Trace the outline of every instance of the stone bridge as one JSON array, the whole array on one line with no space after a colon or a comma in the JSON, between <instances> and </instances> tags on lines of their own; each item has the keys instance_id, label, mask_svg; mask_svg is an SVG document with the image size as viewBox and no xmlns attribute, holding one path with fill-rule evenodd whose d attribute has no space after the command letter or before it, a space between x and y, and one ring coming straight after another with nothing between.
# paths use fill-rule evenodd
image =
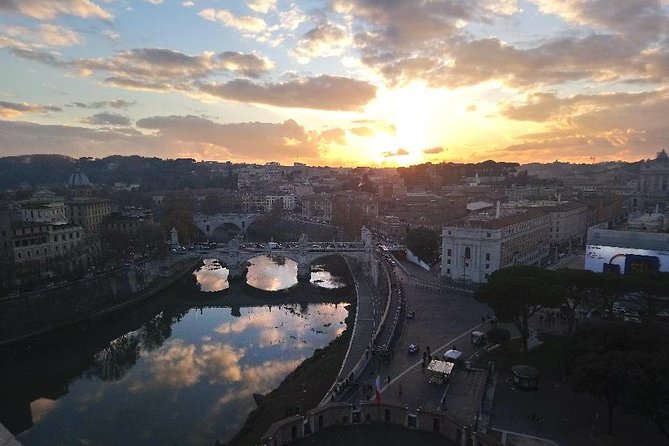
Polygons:
<instances>
[{"instance_id":1,"label":"stone bridge","mask_svg":"<svg viewBox=\"0 0 669 446\"><path fill-rule=\"evenodd\" d=\"M203 232L207 236L211 236L217 228L227 224L236 226L242 233L245 233L249 225L255 221L261 214L245 213L220 213L212 215L207 215L199 213L194 216L194 222L197 228Z\"/></svg>"},{"instance_id":2,"label":"stone bridge","mask_svg":"<svg viewBox=\"0 0 669 446\"><path fill-rule=\"evenodd\" d=\"M239 236L230 241L227 246L208 251L202 254L209 258L215 258L229 269L229 280L241 280L246 276L248 260L263 255L283 257L295 261L298 266L297 273L298 281L309 281L311 274L311 265L318 259L332 255L339 255L359 261L364 265L370 265L366 269L374 277L378 276L378 264L373 259L373 240L371 232L363 227L362 232L362 242L310 242L303 233L298 242L280 244L270 243L263 245L252 243L243 244Z\"/></svg>"}]
</instances>

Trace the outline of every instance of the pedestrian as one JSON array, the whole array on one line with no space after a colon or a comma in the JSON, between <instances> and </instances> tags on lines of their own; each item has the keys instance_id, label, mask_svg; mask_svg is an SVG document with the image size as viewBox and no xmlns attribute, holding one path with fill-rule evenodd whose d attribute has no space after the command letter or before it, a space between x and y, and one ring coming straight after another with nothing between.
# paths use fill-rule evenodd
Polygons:
<instances>
[{"instance_id":1,"label":"pedestrian","mask_svg":"<svg viewBox=\"0 0 669 446\"><path fill-rule=\"evenodd\" d=\"M398 389L399 396L402 396L402 383L400 383L399 386L399 391Z\"/></svg>"},{"instance_id":2,"label":"pedestrian","mask_svg":"<svg viewBox=\"0 0 669 446\"><path fill-rule=\"evenodd\" d=\"M457 350L456 344L455 346L454 344L452 349L454 350Z\"/></svg>"},{"instance_id":3,"label":"pedestrian","mask_svg":"<svg viewBox=\"0 0 669 446\"><path fill-rule=\"evenodd\" d=\"M429 344L426 349L428 356L430 355L431 351Z\"/></svg>"},{"instance_id":4,"label":"pedestrian","mask_svg":"<svg viewBox=\"0 0 669 446\"><path fill-rule=\"evenodd\" d=\"M387 381L389 385L391 381L391 379L390 374L389 376L388 374Z\"/></svg>"}]
</instances>

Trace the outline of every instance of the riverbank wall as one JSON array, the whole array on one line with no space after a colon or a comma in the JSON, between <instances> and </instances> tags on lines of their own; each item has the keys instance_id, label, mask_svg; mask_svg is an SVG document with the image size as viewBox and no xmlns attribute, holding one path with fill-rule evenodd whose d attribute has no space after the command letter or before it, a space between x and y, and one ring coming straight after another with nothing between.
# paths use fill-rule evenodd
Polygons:
<instances>
[{"instance_id":1,"label":"riverbank wall","mask_svg":"<svg viewBox=\"0 0 669 446\"><path fill-rule=\"evenodd\" d=\"M196 267L200 260L194 258L170 256L164 259L143 261L131 264L119 269L102 273L57 287L34 291L17 296L0 299L0 347L27 341L34 337L62 329L70 325L115 311L143 300L167 288Z\"/></svg>"}]
</instances>

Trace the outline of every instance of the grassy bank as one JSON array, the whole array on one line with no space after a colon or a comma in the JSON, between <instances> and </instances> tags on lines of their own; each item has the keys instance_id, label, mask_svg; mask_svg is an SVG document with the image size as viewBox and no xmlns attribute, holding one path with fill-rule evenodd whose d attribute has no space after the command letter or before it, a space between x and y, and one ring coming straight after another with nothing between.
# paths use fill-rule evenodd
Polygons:
<instances>
[{"instance_id":1,"label":"grassy bank","mask_svg":"<svg viewBox=\"0 0 669 446\"><path fill-rule=\"evenodd\" d=\"M241 429L227 445L250 445L259 444L261 437L272 423L291 415L298 413L305 413L318 405L321 400L335 380L340 369L348 348L356 312L355 299L348 308L348 315L346 319L346 330L322 349L317 349L311 357L307 359L283 380L279 386L261 400L259 406L250 414Z\"/></svg>"}]
</instances>

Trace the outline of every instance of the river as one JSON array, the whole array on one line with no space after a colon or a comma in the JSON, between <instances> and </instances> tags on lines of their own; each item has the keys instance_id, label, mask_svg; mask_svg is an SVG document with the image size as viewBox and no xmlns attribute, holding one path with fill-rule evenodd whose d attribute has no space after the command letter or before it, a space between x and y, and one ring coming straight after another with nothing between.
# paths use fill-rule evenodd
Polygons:
<instances>
[{"instance_id":1,"label":"river","mask_svg":"<svg viewBox=\"0 0 669 446\"><path fill-rule=\"evenodd\" d=\"M175 286L137 306L96 321L76 332L4 352L0 372L0 421L13 432L24 445L136 445L153 444L208 445L231 439L255 406L253 393L268 393L316 349L324 347L346 328L347 303L310 303L237 307L225 307L225 301L235 289L219 293L228 287L227 270L213 260L208 260L194 275L196 280ZM265 290L284 290L296 283L297 265L292 261L259 257L252 260L247 276L247 284ZM342 287L347 279L330 274L327 267L316 267L312 273L312 285L330 288ZM194 287L186 294L199 296L195 304L183 299L184 286Z\"/></svg>"}]
</instances>

